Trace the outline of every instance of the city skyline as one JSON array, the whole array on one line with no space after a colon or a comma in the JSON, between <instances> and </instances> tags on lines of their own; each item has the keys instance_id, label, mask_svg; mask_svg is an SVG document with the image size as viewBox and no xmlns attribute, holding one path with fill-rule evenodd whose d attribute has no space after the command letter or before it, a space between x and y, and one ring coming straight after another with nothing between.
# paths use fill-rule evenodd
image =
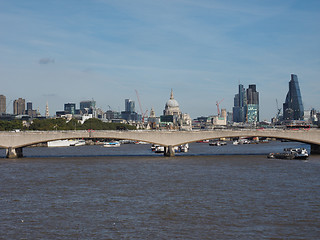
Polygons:
<instances>
[{"instance_id":1,"label":"city skyline","mask_svg":"<svg viewBox=\"0 0 320 240\"><path fill-rule=\"evenodd\" d=\"M170 90L172 88L183 112L190 114L192 118L217 114L216 101L224 99L220 107L232 111L234 94L239 83L245 86L255 83L260 93L260 120L269 120L277 114L276 98L280 104L284 102L291 73L298 76L304 107L307 111L312 107L319 110L319 50L320 31L318 24L320 17L320 3L316 1L261 1L257 2L247 1L187 1L183 0L154 2L146 1L103 1L105 0L56 2L30 1L0 1L0 28L3 33L0 42L0 58L1 94L5 95L8 106L7 112L12 112L12 101L21 97L32 103L44 116L47 101L51 114L62 109L65 103L94 99L99 107L105 110L110 106L115 110L123 110L123 99L129 98L138 102L134 90L138 90L144 110L154 108L157 116L161 115Z\"/></svg>"}]
</instances>

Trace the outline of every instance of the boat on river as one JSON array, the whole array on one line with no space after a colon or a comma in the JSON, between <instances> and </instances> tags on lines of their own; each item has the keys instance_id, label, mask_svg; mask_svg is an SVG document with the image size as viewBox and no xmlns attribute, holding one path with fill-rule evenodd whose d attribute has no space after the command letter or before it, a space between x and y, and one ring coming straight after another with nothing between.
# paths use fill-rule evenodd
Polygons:
<instances>
[{"instance_id":1,"label":"boat on river","mask_svg":"<svg viewBox=\"0 0 320 240\"><path fill-rule=\"evenodd\" d=\"M70 139L72 140L65 139L67 140L59 140L51 141L47 142L47 146L50 147L62 147L77 146L81 146L86 144L85 141L86 140L76 140Z\"/></svg>"},{"instance_id":2,"label":"boat on river","mask_svg":"<svg viewBox=\"0 0 320 240\"><path fill-rule=\"evenodd\" d=\"M164 153L165 151L165 147L164 146L156 145L155 146L154 152L157 153Z\"/></svg>"},{"instance_id":3,"label":"boat on river","mask_svg":"<svg viewBox=\"0 0 320 240\"><path fill-rule=\"evenodd\" d=\"M306 160L309 156L308 151L304 148L285 148L283 152L281 153L269 153L269 155L267 157L270 159L278 159L295 160Z\"/></svg>"},{"instance_id":4,"label":"boat on river","mask_svg":"<svg viewBox=\"0 0 320 240\"><path fill-rule=\"evenodd\" d=\"M222 146L227 145L227 142L223 141L213 141L215 142L210 142L209 145L212 146Z\"/></svg>"},{"instance_id":5,"label":"boat on river","mask_svg":"<svg viewBox=\"0 0 320 240\"><path fill-rule=\"evenodd\" d=\"M111 141L113 142L105 142L103 146L106 147L120 147L120 142L116 141Z\"/></svg>"}]
</instances>

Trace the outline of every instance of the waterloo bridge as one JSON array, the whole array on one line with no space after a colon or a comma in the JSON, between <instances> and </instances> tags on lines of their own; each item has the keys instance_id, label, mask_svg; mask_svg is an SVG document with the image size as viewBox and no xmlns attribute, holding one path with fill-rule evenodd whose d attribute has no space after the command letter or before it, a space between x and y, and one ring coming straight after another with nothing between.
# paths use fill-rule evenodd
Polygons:
<instances>
[{"instance_id":1,"label":"waterloo bridge","mask_svg":"<svg viewBox=\"0 0 320 240\"><path fill-rule=\"evenodd\" d=\"M311 145L311 153L320 153L320 129L296 130L262 129L243 129L241 130L228 129L224 130L212 130L182 131L144 130L122 131L96 130L53 131L32 131L10 132L0 132L0 148L6 148L6 156L9 158L17 158L23 156L23 148L36 144L50 141L68 139L93 139L97 138L102 139L117 139L141 141L164 146L166 150L164 154L166 156L174 156L173 147L188 143L209 139L211 139L245 137L262 137L293 140L306 143Z\"/></svg>"}]
</instances>

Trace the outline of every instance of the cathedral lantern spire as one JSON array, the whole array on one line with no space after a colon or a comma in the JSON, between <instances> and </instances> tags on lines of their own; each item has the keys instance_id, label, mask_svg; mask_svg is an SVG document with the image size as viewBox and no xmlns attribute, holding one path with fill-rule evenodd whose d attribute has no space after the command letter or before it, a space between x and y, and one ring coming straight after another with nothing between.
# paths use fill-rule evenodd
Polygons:
<instances>
[{"instance_id":1,"label":"cathedral lantern spire","mask_svg":"<svg viewBox=\"0 0 320 240\"><path fill-rule=\"evenodd\" d=\"M170 99L174 99L173 94L173 89L171 89L171 92Z\"/></svg>"}]
</instances>

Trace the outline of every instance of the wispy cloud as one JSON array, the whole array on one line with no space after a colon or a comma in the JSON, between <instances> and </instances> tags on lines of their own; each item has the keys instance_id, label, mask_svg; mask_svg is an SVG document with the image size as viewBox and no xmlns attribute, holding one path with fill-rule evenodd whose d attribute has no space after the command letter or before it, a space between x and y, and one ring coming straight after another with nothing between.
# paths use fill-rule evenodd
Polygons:
<instances>
[{"instance_id":1,"label":"wispy cloud","mask_svg":"<svg viewBox=\"0 0 320 240\"><path fill-rule=\"evenodd\" d=\"M55 63L55 60L52 58L42 58L38 61L40 65L41 64L50 64Z\"/></svg>"}]
</instances>

